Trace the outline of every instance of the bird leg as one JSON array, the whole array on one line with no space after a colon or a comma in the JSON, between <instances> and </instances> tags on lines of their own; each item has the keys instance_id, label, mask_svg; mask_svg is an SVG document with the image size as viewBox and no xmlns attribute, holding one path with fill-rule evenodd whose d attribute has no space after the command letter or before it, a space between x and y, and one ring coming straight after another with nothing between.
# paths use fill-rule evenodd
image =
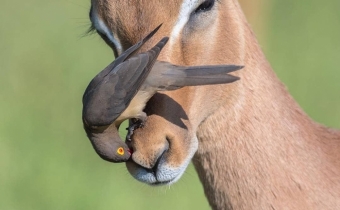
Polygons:
<instances>
[{"instance_id":1,"label":"bird leg","mask_svg":"<svg viewBox=\"0 0 340 210\"><path fill-rule=\"evenodd\" d=\"M127 128L128 132L126 138L126 140L130 141L132 140L131 138L133 134L134 130L135 130L144 126L144 124L147 118L147 116L145 112L141 112L144 113L140 115L139 118L133 118L129 120L129 127Z\"/></svg>"}]
</instances>

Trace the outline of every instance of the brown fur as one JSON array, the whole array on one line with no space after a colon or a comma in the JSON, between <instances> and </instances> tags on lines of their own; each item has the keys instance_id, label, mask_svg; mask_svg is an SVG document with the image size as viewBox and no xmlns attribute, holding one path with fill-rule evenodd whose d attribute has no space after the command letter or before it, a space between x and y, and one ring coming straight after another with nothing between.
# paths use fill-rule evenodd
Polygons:
<instances>
[{"instance_id":1,"label":"brown fur","mask_svg":"<svg viewBox=\"0 0 340 210\"><path fill-rule=\"evenodd\" d=\"M326 128L312 121L301 109L275 75L262 52L236 0L221 0L218 6L219 10L216 17L209 27L217 27L216 37L209 37L206 29L192 32L184 31L172 46L167 45L159 58L176 64L187 65L214 64L241 64L247 66L236 74L242 79L231 85L225 85L183 88L179 90L155 95L148 104L146 111L149 116L144 128L135 131L132 145L135 152L133 156L134 163L127 164L132 174L140 165L147 168L153 168L160 153L168 146L165 159L168 164L174 167L180 166L184 161L193 141L197 141L198 136L199 146L193 161L212 209L340 209L340 132ZM100 15L122 42L125 49L137 41L160 23L165 23L149 44L153 44L161 38L170 34L177 18L182 1L178 0L171 1L129 0L93 0L93 5L97 3ZM178 122L178 118L183 125Z\"/></svg>"}]
</instances>

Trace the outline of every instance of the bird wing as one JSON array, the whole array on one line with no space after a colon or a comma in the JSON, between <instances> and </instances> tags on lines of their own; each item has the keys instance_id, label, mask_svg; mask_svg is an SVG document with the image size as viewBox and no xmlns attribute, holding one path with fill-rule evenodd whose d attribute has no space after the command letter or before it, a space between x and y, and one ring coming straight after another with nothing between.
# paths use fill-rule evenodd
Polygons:
<instances>
[{"instance_id":1,"label":"bird wing","mask_svg":"<svg viewBox=\"0 0 340 210\"><path fill-rule=\"evenodd\" d=\"M137 55L135 55L123 62L113 70L90 92L83 98L83 118L89 126L100 126L109 125L113 123L128 106L133 98L135 96L149 74L160 52L167 42L169 37L164 37L158 44L148 51Z\"/></svg>"},{"instance_id":2,"label":"bird wing","mask_svg":"<svg viewBox=\"0 0 340 210\"><path fill-rule=\"evenodd\" d=\"M124 52L121 56L119 56L116 60L120 63L124 61L130 57L145 43L157 32L162 25L161 23L159 26L158 26L152 31L143 39L136 44L129 48L125 51Z\"/></svg>"},{"instance_id":3,"label":"bird wing","mask_svg":"<svg viewBox=\"0 0 340 210\"><path fill-rule=\"evenodd\" d=\"M95 89L98 84L103 80L105 76L107 76L110 72L112 70L116 67L134 54L137 50L139 50L141 46L151 38L159 29L162 25L161 23L158 27L157 27L152 31L143 39L136 44L132 46L125 51L111 63L103 70L98 74L94 77L87 87L84 93L83 97L83 101L87 94L88 94Z\"/></svg>"}]
</instances>

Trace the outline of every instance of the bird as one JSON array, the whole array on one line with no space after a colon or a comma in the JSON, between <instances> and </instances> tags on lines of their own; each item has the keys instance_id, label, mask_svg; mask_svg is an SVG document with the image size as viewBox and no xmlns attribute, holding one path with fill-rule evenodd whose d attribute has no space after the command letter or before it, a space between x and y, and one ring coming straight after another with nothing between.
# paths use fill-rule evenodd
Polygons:
<instances>
[{"instance_id":1,"label":"bird","mask_svg":"<svg viewBox=\"0 0 340 210\"><path fill-rule=\"evenodd\" d=\"M137 54L136 51L156 33L161 26L161 24L143 39L125 51L111 63L94 77L85 90L82 100L83 104L82 117L84 129L96 153L104 160L115 163L125 162L131 157L132 151L120 137L118 130L121 123L127 119L135 119L135 123L137 127L143 125L147 118L146 114L143 111L148 100L158 91L166 91L175 90L187 86L222 84L234 82L240 79L239 77L226 74L243 68L243 66L235 65L218 65L196 66L179 66L163 61L157 61L158 55L166 44L169 39L168 37L162 38L154 47L147 51ZM136 126L131 126L129 132L128 141Z\"/></svg>"}]
</instances>

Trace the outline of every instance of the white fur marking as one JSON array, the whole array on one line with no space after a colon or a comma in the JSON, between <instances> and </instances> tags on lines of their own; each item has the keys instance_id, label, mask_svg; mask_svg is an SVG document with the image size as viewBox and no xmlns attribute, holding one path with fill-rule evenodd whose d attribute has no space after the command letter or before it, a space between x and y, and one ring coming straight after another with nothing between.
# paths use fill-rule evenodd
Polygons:
<instances>
[{"instance_id":1,"label":"white fur marking","mask_svg":"<svg viewBox=\"0 0 340 210\"><path fill-rule=\"evenodd\" d=\"M198 1L199 0L184 0L181 6L178 18L176 23L170 35L170 43L169 41L170 49L171 49L175 40L176 40L181 32L188 21L190 15L193 10L194 6L195 8Z\"/></svg>"},{"instance_id":2,"label":"white fur marking","mask_svg":"<svg viewBox=\"0 0 340 210\"><path fill-rule=\"evenodd\" d=\"M93 21L94 26L97 30L106 35L109 40L116 46L118 53L119 56L122 52L122 47L119 40L113 36L112 32L111 32L105 24L98 16L96 11L93 11L92 17L93 17L92 21Z\"/></svg>"}]
</instances>

